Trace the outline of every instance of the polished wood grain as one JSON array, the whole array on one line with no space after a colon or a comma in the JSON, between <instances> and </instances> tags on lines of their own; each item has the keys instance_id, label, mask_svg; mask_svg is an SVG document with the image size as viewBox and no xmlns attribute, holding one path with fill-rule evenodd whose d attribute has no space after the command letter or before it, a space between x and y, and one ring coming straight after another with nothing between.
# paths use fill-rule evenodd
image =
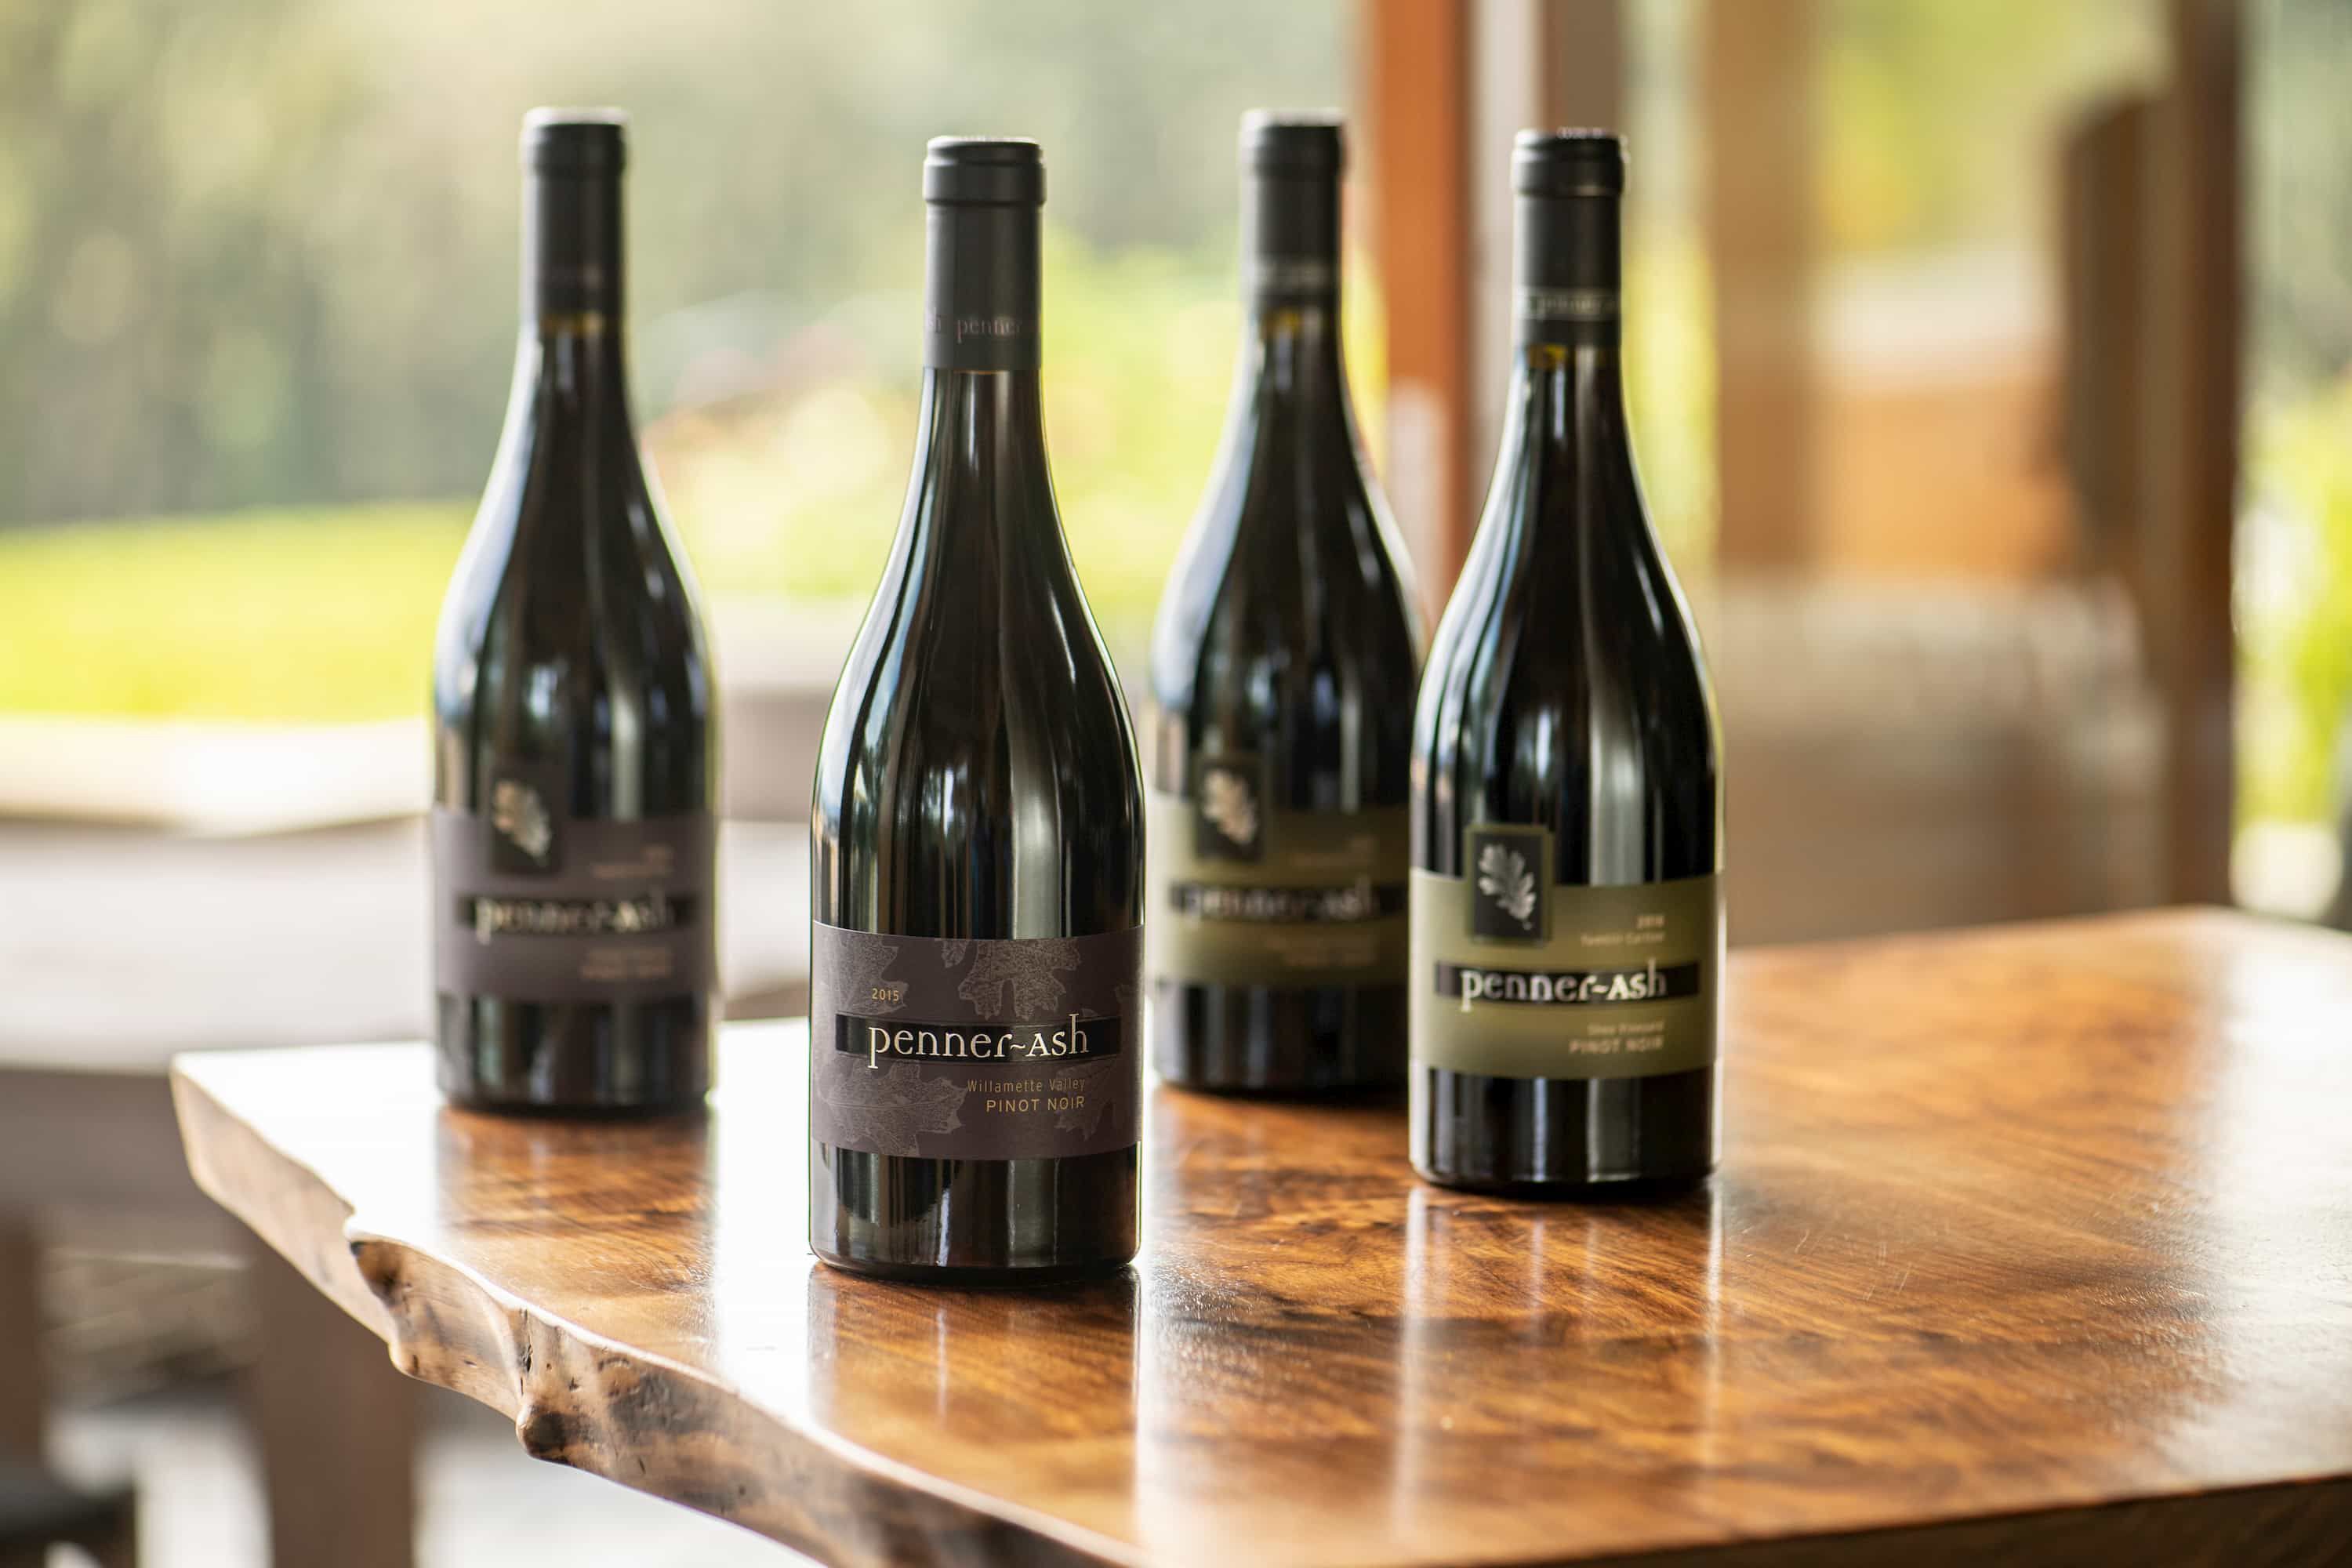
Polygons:
<instances>
[{"instance_id":1,"label":"polished wood grain","mask_svg":"<svg viewBox=\"0 0 2352 1568\"><path fill-rule=\"evenodd\" d=\"M1055 1294L933 1292L830 1273L803 1247L801 1032L786 1026L732 1032L715 1111L685 1122L604 1125L492 1120L440 1108L422 1047L193 1057L178 1068L182 1121L198 1180L390 1345L396 1364L510 1413L528 1450L731 1519L832 1562L1345 1563L1679 1562L2330 1562L2352 1532L2352 940L2218 912L2178 912L1735 954L1729 972L1725 1166L1708 1191L1651 1208L1538 1206L1432 1189L1411 1179L1397 1107L1249 1102L1158 1090L1149 1110L1147 1249L1130 1276Z\"/></svg>"}]
</instances>

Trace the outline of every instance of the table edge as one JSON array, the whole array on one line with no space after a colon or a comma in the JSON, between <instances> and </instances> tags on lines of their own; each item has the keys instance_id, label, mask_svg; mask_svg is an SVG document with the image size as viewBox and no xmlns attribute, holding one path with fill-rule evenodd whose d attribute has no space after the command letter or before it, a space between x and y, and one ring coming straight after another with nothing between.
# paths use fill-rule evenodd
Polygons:
<instances>
[{"instance_id":1,"label":"table edge","mask_svg":"<svg viewBox=\"0 0 2352 1568\"><path fill-rule=\"evenodd\" d=\"M1020 1561L1079 1568L1138 1568L1140 1549L1007 1501L977 1494L822 1430L803 1427L710 1373L605 1337L521 1300L465 1266L376 1230L317 1172L267 1142L205 1083L202 1052L172 1062L172 1092L191 1172L201 1189L386 1346L389 1362L404 1375L462 1394L509 1418L524 1452L725 1520L829 1563L880 1564L905 1561L909 1536L934 1548L940 1561ZM635 1426L659 1428L670 1457L690 1447L694 1463L647 1467L648 1448L628 1443ZM721 1475L709 1463L713 1442L733 1459ZM259 1192L290 1194L290 1204L262 1203ZM680 1446L682 1431L707 1440Z\"/></svg>"}]
</instances>

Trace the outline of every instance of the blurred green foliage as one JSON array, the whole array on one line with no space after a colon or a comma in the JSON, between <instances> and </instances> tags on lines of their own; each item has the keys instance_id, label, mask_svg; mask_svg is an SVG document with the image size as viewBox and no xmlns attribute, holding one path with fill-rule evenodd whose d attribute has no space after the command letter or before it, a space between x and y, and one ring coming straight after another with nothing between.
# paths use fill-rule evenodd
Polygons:
<instances>
[{"instance_id":1,"label":"blurred green foliage","mask_svg":"<svg viewBox=\"0 0 2352 1568\"><path fill-rule=\"evenodd\" d=\"M0 523L465 494L480 481L496 437L514 322L519 117L534 102L619 102L633 112L631 294L641 332L638 393L652 415L709 393L679 378L709 362L716 331L755 363L851 296L920 284L922 143L940 132L1032 133L1047 148L1051 220L1100 247L1223 257L1235 223L1234 124L1252 104L1323 104L1346 99L1349 0L1190 0L1182 6L1078 5L1061 0L669 0L654 13L635 0L237 0L0 3ZM877 379L912 382L915 317L908 314Z\"/></svg>"},{"instance_id":2,"label":"blurred green foliage","mask_svg":"<svg viewBox=\"0 0 2352 1568\"><path fill-rule=\"evenodd\" d=\"M2242 820L2331 821L2339 814L2352 708L2352 376L2320 394L2258 408L2249 455L2253 499L2239 579L2242 702L2240 808Z\"/></svg>"},{"instance_id":3,"label":"blurred green foliage","mask_svg":"<svg viewBox=\"0 0 2352 1568\"><path fill-rule=\"evenodd\" d=\"M2343 820L2352 788L2352 6L2342 0L2263 0L2249 7L2247 185L2250 198L2247 379L2251 389L2237 578L2241 664L2240 819L2303 823Z\"/></svg>"},{"instance_id":4,"label":"blurred green foliage","mask_svg":"<svg viewBox=\"0 0 2352 1568\"><path fill-rule=\"evenodd\" d=\"M168 519L0 533L0 710L239 720L360 721L420 713L425 706L432 636L441 594L464 533L463 506L379 506Z\"/></svg>"},{"instance_id":5,"label":"blurred green foliage","mask_svg":"<svg viewBox=\"0 0 2352 1568\"><path fill-rule=\"evenodd\" d=\"M0 710L225 719L363 720L420 711L436 614L471 506L455 499L440 504L318 508L0 531ZM1163 573L1209 469L1243 323L1226 265L1141 247L1106 253L1055 229L1047 243L1047 424L1059 499L1083 581L1109 636L1129 647L1144 637ZM915 386L880 375L873 363L910 344L915 299L851 299L838 310L837 337L874 336L875 344L839 346L786 388L676 412L647 427L647 447L688 552L709 595L862 600L873 591L899 516L915 429ZM1367 288L1347 315L1360 384L1379 384L1377 297Z\"/></svg>"},{"instance_id":6,"label":"blurred green foliage","mask_svg":"<svg viewBox=\"0 0 2352 1568\"><path fill-rule=\"evenodd\" d=\"M1837 258L2011 243L2044 233L2056 216L2050 180L2053 151L2088 94L2159 80L2163 68L2162 12L2152 0L1830 0L1821 8L1819 196L1823 238Z\"/></svg>"},{"instance_id":7,"label":"blurred green foliage","mask_svg":"<svg viewBox=\"0 0 2352 1568\"><path fill-rule=\"evenodd\" d=\"M1097 612L1118 633L1139 637L1213 460L1242 327L1227 260L1146 247L1100 249L1057 226L1048 229L1045 294L1045 417L1059 504L1079 571ZM716 592L862 599L872 592L899 515L916 424L916 384L883 368L912 355L908 329L918 315L910 295L849 302L808 335L835 344L818 366L761 394L674 413L652 428L648 443L703 581ZM1371 313L1360 306L1349 311L1359 385L1379 385L1378 333L1360 330Z\"/></svg>"}]
</instances>

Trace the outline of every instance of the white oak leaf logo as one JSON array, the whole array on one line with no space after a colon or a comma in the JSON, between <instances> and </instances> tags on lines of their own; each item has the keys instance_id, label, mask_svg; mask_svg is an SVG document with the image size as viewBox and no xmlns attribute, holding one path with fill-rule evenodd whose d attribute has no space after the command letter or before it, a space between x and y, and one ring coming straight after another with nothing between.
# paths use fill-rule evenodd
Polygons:
<instances>
[{"instance_id":1,"label":"white oak leaf logo","mask_svg":"<svg viewBox=\"0 0 2352 1568\"><path fill-rule=\"evenodd\" d=\"M925 1078L917 1063L898 1062L885 1068L829 1074L819 1081L818 1091L834 1111L834 1123L845 1145L908 1155L919 1153L919 1134L944 1134L961 1126L958 1111L967 1091L961 1083L951 1078Z\"/></svg>"},{"instance_id":2,"label":"white oak leaf logo","mask_svg":"<svg viewBox=\"0 0 2352 1568\"><path fill-rule=\"evenodd\" d=\"M1257 807L1249 783L1240 774L1213 769L1203 773L1202 813L1227 839L1244 848L1255 843L1259 826Z\"/></svg>"},{"instance_id":3,"label":"white oak leaf logo","mask_svg":"<svg viewBox=\"0 0 2352 1568\"><path fill-rule=\"evenodd\" d=\"M494 828L536 862L544 865L552 837L551 818L538 793L528 784L504 780L494 786L491 818Z\"/></svg>"},{"instance_id":4,"label":"white oak leaf logo","mask_svg":"<svg viewBox=\"0 0 2352 1568\"><path fill-rule=\"evenodd\" d=\"M1481 849L1477 865L1477 889L1523 927L1531 930L1537 898L1535 880L1520 853L1491 843Z\"/></svg>"}]
</instances>

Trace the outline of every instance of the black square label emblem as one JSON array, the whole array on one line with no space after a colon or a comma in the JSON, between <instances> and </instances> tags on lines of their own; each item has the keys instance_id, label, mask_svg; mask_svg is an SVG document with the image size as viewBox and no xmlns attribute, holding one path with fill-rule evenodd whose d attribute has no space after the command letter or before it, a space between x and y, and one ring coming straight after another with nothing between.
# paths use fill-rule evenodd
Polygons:
<instances>
[{"instance_id":1,"label":"black square label emblem","mask_svg":"<svg viewBox=\"0 0 2352 1568\"><path fill-rule=\"evenodd\" d=\"M560 820L551 778L524 773L502 773L493 782L486 811L490 835L490 864L495 873L511 876L551 875L562 868Z\"/></svg>"},{"instance_id":2,"label":"black square label emblem","mask_svg":"<svg viewBox=\"0 0 2352 1568\"><path fill-rule=\"evenodd\" d=\"M1263 769L1257 757L1245 755L1221 755L1196 759L1194 782L1194 851L1198 858L1255 863L1263 858L1266 810Z\"/></svg>"}]
</instances>

